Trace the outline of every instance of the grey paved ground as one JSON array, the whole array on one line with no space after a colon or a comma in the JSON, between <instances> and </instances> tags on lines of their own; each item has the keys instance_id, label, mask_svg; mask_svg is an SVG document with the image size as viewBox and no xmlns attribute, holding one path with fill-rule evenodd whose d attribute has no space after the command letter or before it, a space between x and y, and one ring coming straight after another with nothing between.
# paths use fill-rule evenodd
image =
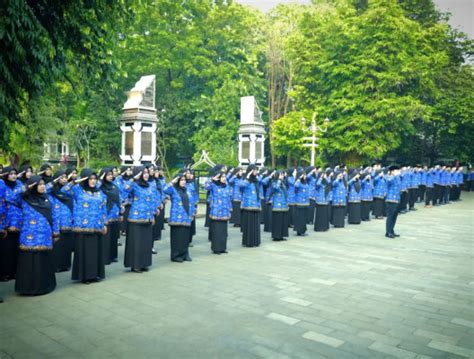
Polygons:
<instances>
[{"instance_id":1,"label":"grey paved ground","mask_svg":"<svg viewBox=\"0 0 474 359\"><path fill-rule=\"evenodd\" d=\"M263 245L259 248L241 248L239 231L230 227L230 254L218 256L210 254L206 231L201 220L198 224L198 235L192 248L193 262L180 264L169 262L169 229L165 232L151 272L142 274L126 273L120 262L107 267L107 280L87 286L70 282L68 273L58 274L58 289L43 297L22 297L12 294L13 283L1 284L0 291L7 301L0 305L0 358L80 357L167 358L352 358L356 357L441 358L474 357L474 295L473 244L474 194L463 193L463 202L429 209L418 206L418 211L400 217L396 228L403 236L395 240L384 238L384 221L375 221L319 234L310 231L310 236L303 238L292 237L288 242L271 242L268 234L263 234Z\"/></svg>"}]
</instances>

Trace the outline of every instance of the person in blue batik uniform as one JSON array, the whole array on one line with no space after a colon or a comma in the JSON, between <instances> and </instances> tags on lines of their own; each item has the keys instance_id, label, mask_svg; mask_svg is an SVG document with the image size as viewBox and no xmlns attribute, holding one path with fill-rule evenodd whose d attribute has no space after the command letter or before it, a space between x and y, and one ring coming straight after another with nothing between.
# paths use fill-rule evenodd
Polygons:
<instances>
[{"instance_id":1,"label":"person in blue batik uniform","mask_svg":"<svg viewBox=\"0 0 474 359\"><path fill-rule=\"evenodd\" d=\"M155 218L155 224L153 227L153 237L154 241L161 240L162 236L162 230L164 229L165 217L165 213L166 197L163 191L166 185L164 174L162 169L160 166L156 166L154 175L157 192L160 199L158 205L159 214Z\"/></svg>"},{"instance_id":2,"label":"person in blue batik uniform","mask_svg":"<svg viewBox=\"0 0 474 359\"><path fill-rule=\"evenodd\" d=\"M336 179L332 183L332 223L335 228L343 228L345 224L345 218L346 202L347 192L344 172L339 171L336 175Z\"/></svg>"},{"instance_id":3,"label":"person in blue batik uniform","mask_svg":"<svg viewBox=\"0 0 474 359\"><path fill-rule=\"evenodd\" d=\"M385 200L387 189L386 181L384 177L384 171L381 169L376 169L374 175L374 183L373 198L374 196L373 214L376 219L383 219L384 215L385 204Z\"/></svg>"},{"instance_id":4,"label":"person in blue batik uniform","mask_svg":"<svg viewBox=\"0 0 474 359\"><path fill-rule=\"evenodd\" d=\"M319 232L325 231L329 230L329 219L330 215L329 208L329 204L331 200L331 196L332 186L331 182L332 170L331 168L327 168L324 172L320 173L316 181L315 188L315 199L316 205L315 218L314 231Z\"/></svg>"},{"instance_id":5,"label":"person in blue batik uniform","mask_svg":"<svg viewBox=\"0 0 474 359\"><path fill-rule=\"evenodd\" d=\"M370 221L370 213L373 202L373 183L370 168L366 168L364 172L361 175L361 221Z\"/></svg>"},{"instance_id":6,"label":"person in blue batik uniform","mask_svg":"<svg viewBox=\"0 0 474 359\"><path fill-rule=\"evenodd\" d=\"M125 187L130 193L132 201L129 215L124 260L124 266L131 269L133 272L140 273L147 270L152 264L153 230L153 226L157 205L156 187L149 184L149 171L146 167L140 166L133 169L133 181L130 181Z\"/></svg>"},{"instance_id":7,"label":"person in blue batik uniform","mask_svg":"<svg viewBox=\"0 0 474 359\"><path fill-rule=\"evenodd\" d=\"M361 184L359 171L354 169L350 173L350 178L348 182L349 193L348 194L348 224L361 224L361 197L362 193L361 192L362 186Z\"/></svg>"},{"instance_id":8,"label":"person in blue batik uniform","mask_svg":"<svg viewBox=\"0 0 474 359\"><path fill-rule=\"evenodd\" d=\"M242 245L245 247L258 247L261 243L260 220L260 213L261 209L260 202L260 188L259 181L257 177L258 172L255 165L251 163L248 167L244 178L238 181L238 185L243 190L241 207L242 211Z\"/></svg>"},{"instance_id":9,"label":"person in blue batik uniform","mask_svg":"<svg viewBox=\"0 0 474 359\"><path fill-rule=\"evenodd\" d=\"M186 176L184 172L180 172L165 188L164 193L169 196L171 201L170 216L168 223L171 229L170 232L170 253L171 261L181 263L184 261L192 261L189 252L189 240L192 220L195 214L190 193L187 184Z\"/></svg>"},{"instance_id":10,"label":"person in blue batik uniform","mask_svg":"<svg viewBox=\"0 0 474 359\"><path fill-rule=\"evenodd\" d=\"M385 237L392 238L399 237L399 235L394 232L394 226L395 226L398 214L398 208L400 200L401 193L401 181L399 173L399 167L393 165L388 168L389 171L386 177L387 185L387 194L386 201L387 211L386 228L386 232Z\"/></svg>"},{"instance_id":11,"label":"person in blue batik uniform","mask_svg":"<svg viewBox=\"0 0 474 359\"><path fill-rule=\"evenodd\" d=\"M131 166L123 166L121 169L121 174L116 178L114 182L118 187L120 191L121 205L123 209L122 221L120 227L121 234L125 236L127 231L128 225L128 218L130 210L131 202L131 196L129 192L126 188L128 188L128 183L133 177L133 171ZM121 244L119 241L119 247Z\"/></svg>"},{"instance_id":12,"label":"person in blue batik uniform","mask_svg":"<svg viewBox=\"0 0 474 359\"><path fill-rule=\"evenodd\" d=\"M227 178L225 172L217 172L213 178L205 183L206 190L210 191L212 195L212 201L210 202L209 227L212 253L219 255L223 253L227 253L228 221L231 218L232 204L231 200L232 196L232 188L227 185Z\"/></svg>"},{"instance_id":13,"label":"person in blue batik uniform","mask_svg":"<svg viewBox=\"0 0 474 359\"><path fill-rule=\"evenodd\" d=\"M23 220L20 235L20 241L17 273L15 285L15 291L24 295L40 295L49 293L56 288L55 267L52 254L53 246L53 237L59 237L59 231L58 222L54 217L53 207L46 193L45 181L39 176L33 176L26 181L27 189L20 199Z\"/></svg>"},{"instance_id":14,"label":"person in blue batik uniform","mask_svg":"<svg viewBox=\"0 0 474 359\"><path fill-rule=\"evenodd\" d=\"M243 174L243 170L239 167L235 168L228 182L232 189L232 212L230 221L234 227L241 227L241 210L242 192L240 188L237 183L241 178Z\"/></svg>"},{"instance_id":15,"label":"person in blue batik uniform","mask_svg":"<svg viewBox=\"0 0 474 359\"><path fill-rule=\"evenodd\" d=\"M286 173L283 171L278 171L274 174L274 178L271 183L271 191L268 197L271 199L272 213L272 237L273 241L285 241L289 235L289 217L288 194L288 187L286 179Z\"/></svg>"},{"instance_id":16,"label":"person in blue batik uniform","mask_svg":"<svg viewBox=\"0 0 474 359\"><path fill-rule=\"evenodd\" d=\"M74 197L73 218L73 231L75 234L74 258L72 272L72 280L79 280L86 284L99 281L105 278L105 266L102 251L102 238L106 231L106 220L107 216L106 205L106 197L97 185L97 175L93 170L86 168L81 171L80 179L63 187L61 191L65 193L69 193Z\"/></svg>"},{"instance_id":17,"label":"person in blue batik uniform","mask_svg":"<svg viewBox=\"0 0 474 359\"><path fill-rule=\"evenodd\" d=\"M294 185L295 189L295 199L296 205L294 223L294 229L297 233L297 236L307 236L307 224L309 204L309 195L310 191L309 186L307 182L307 174L302 168L297 174L297 178ZM314 173L315 169L310 171L309 175L312 175Z\"/></svg>"},{"instance_id":18,"label":"person in blue batik uniform","mask_svg":"<svg viewBox=\"0 0 474 359\"><path fill-rule=\"evenodd\" d=\"M72 253L74 249L74 233L72 232L73 226L73 199L70 194L62 192L61 190L67 183L67 176L65 170L59 170L54 174L52 183L53 185L49 197L52 205L54 216L59 222L59 236L55 238L53 249L53 254L55 266L57 272L70 271L72 260Z\"/></svg>"},{"instance_id":19,"label":"person in blue batik uniform","mask_svg":"<svg viewBox=\"0 0 474 359\"><path fill-rule=\"evenodd\" d=\"M401 193L400 194L399 209L399 213L403 214L407 213L408 201L408 190L410 182L410 178L408 170L409 169L405 166L401 168L400 175L400 189Z\"/></svg>"},{"instance_id":20,"label":"person in blue batik uniform","mask_svg":"<svg viewBox=\"0 0 474 359\"><path fill-rule=\"evenodd\" d=\"M295 190L294 186L295 182L295 178L297 174L297 169L295 168L291 168L287 170L287 176L288 194L289 216L289 227L294 228L295 212L296 205Z\"/></svg>"},{"instance_id":21,"label":"person in blue batik uniform","mask_svg":"<svg viewBox=\"0 0 474 359\"><path fill-rule=\"evenodd\" d=\"M9 166L4 168L4 172L2 174L2 178L4 190L4 206L5 210L4 219L4 227L6 231L6 237L0 240L0 281L8 281L14 279L17 267L18 250L20 231L22 224L21 199L18 195L24 190L21 181L17 180L17 170L13 167Z\"/></svg>"},{"instance_id":22,"label":"person in blue batik uniform","mask_svg":"<svg viewBox=\"0 0 474 359\"><path fill-rule=\"evenodd\" d=\"M101 182L100 187L101 190L107 198L106 208L107 210L107 216L106 221L107 231L102 240L103 248L104 263L107 265L118 261L118 240L120 236L120 226L122 211L120 193L120 189L114 182L114 167L110 166L101 170L100 175Z\"/></svg>"},{"instance_id":23,"label":"person in blue batik uniform","mask_svg":"<svg viewBox=\"0 0 474 359\"><path fill-rule=\"evenodd\" d=\"M193 210L195 214L197 211L197 206L199 202L199 190L198 185L194 177L194 170L190 169L183 170L185 173L188 192L190 195L191 206L195 207ZM190 230L189 247L193 247L192 240L193 237L196 233L196 226L195 217L193 216ZM222 166L221 171L225 171L226 170L225 166Z\"/></svg>"}]
</instances>

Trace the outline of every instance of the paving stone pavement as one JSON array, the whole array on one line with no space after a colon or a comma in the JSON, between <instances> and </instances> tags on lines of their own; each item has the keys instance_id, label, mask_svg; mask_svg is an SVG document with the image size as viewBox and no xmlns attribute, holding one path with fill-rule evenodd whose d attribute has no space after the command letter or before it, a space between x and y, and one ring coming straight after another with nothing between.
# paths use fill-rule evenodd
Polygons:
<instances>
[{"instance_id":1,"label":"paving stone pavement","mask_svg":"<svg viewBox=\"0 0 474 359\"><path fill-rule=\"evenodd\" d=\"M157 244L158 254L150 272L141 274L126 272L122 263L124 246L120 247L120 261L106 268L106 281L89 285L70 282L70 273L57 274L58 287L52 294L38 297L24 297L13 294L13 283L0 283L0 293L6 301L0 305L0 358L236 358L453 358L474 357L474 280L473 251L474 193L462 193L462 202L428 209L418 204L418 211L399 216L396 229L402 236L394 240L384 238L384 221L378 220L321 233L310 231L308 237L291 237L287 242L272 242L268 233L262 235L262 246L258 248L242 248L239 229L229 227L229 255L211 255L202 219L198 220L198 234L191 249L193 262L179 264L169 261L169 228L163 233L164 239Z\"/></svg>"}]
</instances>

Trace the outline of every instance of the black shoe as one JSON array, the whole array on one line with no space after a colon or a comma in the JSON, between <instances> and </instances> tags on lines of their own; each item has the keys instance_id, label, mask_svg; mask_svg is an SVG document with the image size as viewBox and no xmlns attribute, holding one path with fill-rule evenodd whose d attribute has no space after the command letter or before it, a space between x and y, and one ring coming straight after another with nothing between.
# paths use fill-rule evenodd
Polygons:
<instances>
[{"instance_id":1,"label":"black shoe","mask_svg":"<svg viewBox=\"0 0 474 359\"><path fill-rule=\"evenodd\" d=\"M157 254L157 251L153 248L152 250L152 254Z\"/></svg>"},{"instance_id":2,"label":"black shoe","mask_svg":"<svg viewBox=\"0 0 474 359\"><path fill-rule=\"evenodd\" d=\"M226 250L220 253L227 254L228 254L228 251Z\"/></svg>"},{"instance_id":3,"label":"black shoe","mask_svg":"<svg viewBox=\"0 0 474 359\"><path fill-rule=\"evenodd\" d=\"M222 253L220 252L213 251L213 255L214 254L220 255Z\"/></svg>"},{"instance_id":4,"label":"black shoe","mask_svg":"<svg viewBox=\"0 0 474 359\"><path fill-rule=\"evenodd\" d=\"M118 262L118 260L119 259L116 258L112 259L112 262Z\"/></svg>"},{"instance_id":5,"label":"black shoe","mask_svg":"<svg viewBox=\"0 0 474 359\"><path fill-rule=\"evenodd\" d=\"M394 238L396 237L392 234L386 234L385 236L388 238Z\"/></svg>"},{"instance_id":6,"label":"black shoe","mask_svg":"<svg viewBox=\"0 0 474 359\"><path fill-rule=\"evenodd\" d=\"M138 269L134 268L136 269L131 269L132 272L137 273L141 273L143 272L139 269Z\"/></svg>"},{"instance_id":7,"label":"black shoe","mask_svg":"<svg viewBox=\"0 0 474 359\"><path fill-rule=\"evenodd\" d=\"M117 246L118 244L118 246L122 246L122 243L118 242Z\"/></svg>"},{"instance_id":8,"label":"black shoe","mask_svg":"<svg viewBox=\"0 0 474 359\"><path fill-rule=\"evenodd\" d=\"M3 303L4 302L2 297L0 297L0 303Z\"/></svg>"},{"instance_id":9,"label":"black shoe","mask_svg":"<svg viewBox=\"0 0 474 359\"><path fill-rule=\"evenodd\" d=\"M192 261L192 258L189 256L188 256L184 258L184 261Z\"/></svg>"},{"instance_id":10,"label":"black shoe","mask_svg":"<svg viewBox=\"0 0 474 359\"><path fill-rule=\"evenodd\" d=\"M395 233L393 233L391 234L395 237L400 237L400 235Z\"/></svg>"},{"instance_id":11,"label":"black shoe","mask_svg":"<svg viewBox=\"0 0 474 359\"><path fill-rule=\"evenodd\" d=\"M190 242L189 247L193 247L195 246L191 243Z\"/></svg>"},{"instance_id":12,"label":"black shoe","mask_svg":"<svg viewBox=\"0 0 474 359\"><path fill-rule=\"evenodd\" d=\"M181 263L183 262L183 259L179 258L175 259L173 259L170 261Z\"/></svg>"},{"instance_id":13,"label":"black shoe","mask_svg":"<svg viewBox=\"0 0 474 359\"><path fill-rule=\"evenodd\" d=\"M144 272L148 272L149 270L149 268L145 267L146 268L141 268L141 271Z\"/></svg>"},{"instance_id":14,"label":"black shoe","mask_svg":"<svg viewBox=\"0 0 474 359\"><path fill-rule=\"evenodd\" d=\"M303 233L301 234L297 234L297 236L301 236L304 237L309 235L307 233Z\"/></svg>"}]
</instances>

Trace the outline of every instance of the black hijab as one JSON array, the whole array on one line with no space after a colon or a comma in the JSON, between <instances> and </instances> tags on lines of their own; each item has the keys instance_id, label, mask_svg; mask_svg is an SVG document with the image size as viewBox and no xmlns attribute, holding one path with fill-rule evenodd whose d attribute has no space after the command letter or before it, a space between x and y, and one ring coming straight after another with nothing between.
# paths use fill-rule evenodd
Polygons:
<instances>
[{"instance_id":1,"label":"black hijab","mask_svg":"<svg viewBox=\"0 0 474 359\"><path fill-rule=\"evenodd\" d=\"M123 173L122 177L123 179L128 181L129 180L134 176L132 175L127 175L125 172L130 168L132 167L130 166L122 166L121 169L121 173Z\"/></svg>"},{"instance_id":2,"label":"black hijab","mask_svg":"<svg viewBox=\"0 0 474 359\"><path fill-rule=\"evenodd\" d=\"M111 212L110 211L115 203L120 209L120 192L118 188L114 183L107 180L107 173L113 173L113 167L107 167L102 169L100 173L100 177L104 176L102 180L101 186L100 188L107 198L107 202L106 204L107 208L107 212Z\"/></svg>"},{"instance_id":3,"label":"black hijab","mask_svg":"<svg viewBox=\"0 0 474 359\"><path fill-rule=\"evenodd\" d=\"M12 181L8 180L8 177L11 172L13 172L18 173L15 167L11 166L6 166L8 167L5 167L3 172L4 176L3 175L4 182L9 188L13 189L16 187L17 183L17 181Z\"/></svg>"},{"instance_id":4,"label":"black hijab","mask_svg":"<svg viewBox=\"0 0 474 359\"><path fill-rule=\"evenodd\" d=\"M141 171L141 173L140 178L134 180L139 186L145 188L150 186L149 182L144 180L143 178L145 167L143 166L137 166L139 167L134 167L133 172L133 177L137 176Z\"/></svg>"},{"instance_id":5,"label":"black hijab","mask_svg":"<svg viewBox=\"0 0 474 359\"><path fill-rule=\"evenodd\" d=\"M184 208L187 214L189 215L190 208L190 204L189 197L187 193L187 189L185 185L185 187L181 187L179 184L180 181L183 177L186 181L185 173L181 172L178 175L179 179L178 179L177 183L174 184L174 187L179 195L181 199Z\"/></svg>"},{"instance_id":6,"label":"black hijab","mask_svg":"<svg viewBox=\"0 0 474 359\"><path fill-rule=\"evenodd\" d=\"M90 187L88 181L89 183L89 178L92 176L96 176L97 178L97 174L92 169L86 168L81 171L80 176L81 179L87 178L87 180L82 181L80 184L83 189L87 192L91 192L93 193L98 191L100 190L96 187Z\"/></svg>"},{"instance_id":7,"label":"black hijab","mask_svg":"<svg viewBox=\"0 0 474 359\"><path fill-rule=\"evenodd\" d=\"M52 196L59 200L61 202L68 207L71 212L73 211L73 199L71 196L61 192L61 188L63 187L59 182L55 182L51 192ZM63 170L57 170L53 177L53 181L66 174L67 173Z\"/></svg>"},{"instance_id":8,"label":"black hijab","mask_svg":"<svg viewBox=\"0 0 474 359\"><path fill-rule=\"evenodd\" d=\"M43 173L41 175L42 179L46 182L44 183L47 184L53 180L53 177L51 176L47 176L45 175L47 174ZM48 168L51 169L52 169L51 165L47 164L49 163L44 163L40 168L40 172L43 172L47 170Z\"/></svg>"},{"instance_id":9,"label":"black hijab","mask_svg":"<svg viewBox=\"0 0 474 359\"><path fill-rule=\"evenodd\" d=\"M69 177L74 171L78 171L77 170L75 166L70 166L66 168L65 174ZM68 181L72 181L72 179L68 179Z\"/></svg>"},{"instance_id":10,"label":"black hijab","mask_svg":"<svg viewBox=\"0 0 474 359\"><path fill-rule=\"evenodd\" d=\"M221 174L216 174L217 177L217 175L219 176L217 180L213 180L213 183L218 186L221 187L225 187L228 185L225 183L223 183L219 180L223 177L221 176L225 176L227 175L223 172L219 173Z\"/></svg>"},{"instance_id":11,"label":"black hijab","mask_svg":"<svg viewBox=\"0 0 474 359\"><path fill-rule=\"evenodd\" d=\"M255 164L251 164L247 167L246 174L246 179L256 188L257 198L260 198L260 187L259 185L257 176L251 174L249 178L247 178L248 174L252 172L254 169L258 169L257 168Z\"/></svg>"},{"instance_id":12,"label":"black hijab","mask_svg":"<svg viewBox=\"0 0 474 359\"><path fill-rule=\"evenodd\" d=\"M359 179L354 179L354 183L353 181L354 187L357 193L359 193L361 189L361 183ZM353 178L359 174L359 171L355 170L353 170L351 176L351 178Z\"/></svg>"},{"instance_id":13,"label":"black hijab","mask_svg":"<svg viewBox=\"0 0 474 359\"><path fill-rule=\"evenodd\" d=\"M33 170L31 166L27 164L23 165L22 165L19 170L19 173L24 172L24 173L20 179L20 180L24 185L27 181L26 174L28 171L28 170L32 171Z\"/></svg>"},{"instance_id":14,"label":"black hijab","mask_svg":"<svg viewBox=\"0 0 474 359\"><path fill-rule=\"evenodd\" d=\"M26 192L22 195L24 201L28 203L33 209L45 217L51 226L53 222L52 217L52 207L51 203L48 199L46 193L39 194L38 189L38 185L41 181L45 181L39 176L35 175L28 179L25 185L29 186L35 184L30 188L28 188Z\"/></svg>"}]
</instances>

